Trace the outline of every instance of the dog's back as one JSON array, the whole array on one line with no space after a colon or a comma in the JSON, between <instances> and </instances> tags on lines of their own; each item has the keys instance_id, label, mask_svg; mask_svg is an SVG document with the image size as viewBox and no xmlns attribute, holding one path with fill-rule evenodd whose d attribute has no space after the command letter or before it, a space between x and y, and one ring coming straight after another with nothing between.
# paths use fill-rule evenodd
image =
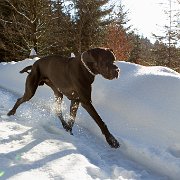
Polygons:
<instances>
[{"instance_id":1,"label":"dog's back","mask_svg":"<svg viewBox=\"0 0 180 180\"><path fill-rule=\"evenodd\" d=\"M35 62L32 67L31 72L32 74L36 74L40 79L46 79L50 80L53 84L59 87L64 86L61 88L66 88L72 85L73 82L71 81L75 81L74 78L78 78L78 65L79 63L77 59L75 58L69 58L56 55L54 55L50 56L44 57Z\"/></svg>"}]
</instances>

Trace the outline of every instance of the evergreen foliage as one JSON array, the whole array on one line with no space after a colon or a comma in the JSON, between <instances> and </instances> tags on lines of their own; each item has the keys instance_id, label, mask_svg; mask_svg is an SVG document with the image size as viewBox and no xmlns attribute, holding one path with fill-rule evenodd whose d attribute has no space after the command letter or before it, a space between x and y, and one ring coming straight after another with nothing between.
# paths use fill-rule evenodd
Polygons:
<instances>
[{"instance_id":1,"label":"evergreen foliage","mask_svg":"<svg viewBox=\"0 0 180 180\"><path fill-rule=\"evenodd\" d=\"M164 34L160 36L155 34L156 41L153 45L150 40L139 35L132 27L129 22L128 15L129 11L122 5L121 1L116 1L115 5L110 3L114 2L110 0L29 0L0 0L0 61L18 61L28 57L30 54L32 48L36 50L36 52L39 57L51 54L59 54L69 56L72 52L78 55L84 51L93 47L103 46L113 49L118 61L119 60L123 60L144 65L160 65L170 67L180 72L180 56L179 39L180 39L178 22L174 21L174 15L177 20L180 14L177 10L175 14L170 5L166 12L169 19L169 24L164 26ZM168 1L170 4L171 0Z\"/></svg>"},{"instance_id":2,"label":"evergreen foliage","mask_svg":"<svg viewBox=\"0 0 180 180\"><path fill-rule=\"evenodd\" d=\"M75 33L74 31L76 42L76 52L80 53L92 47L98 46L102 44L104 36L105 30L106 25L110 23L110 22L109 18L107 18L110 14L113 8L111 7L106 8L105 5L110 1L108 0L82 0L84 1L79 0L75 0L73 1L75 10L74 25Z\"/></svg>"}]
</instances>

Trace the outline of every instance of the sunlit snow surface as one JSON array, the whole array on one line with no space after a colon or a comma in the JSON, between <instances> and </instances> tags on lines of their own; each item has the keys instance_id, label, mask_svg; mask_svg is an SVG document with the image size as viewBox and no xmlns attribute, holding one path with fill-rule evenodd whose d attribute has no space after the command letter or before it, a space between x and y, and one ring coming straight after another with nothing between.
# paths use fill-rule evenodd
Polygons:
<instances>
[{"instance_id":1,"label":"sunlit snow surface","mask_svg":"<svg viewBox=\"0 0 180 180\"><path fill-rule=\"evenodd\" d=\"M179 179L180 175L180 113L179 109L180 105L180 75L172 70L164 67L146 67L124 62L118 62L117 64L121 70L119 79L115 80L105 80L101 76L97 76L93 86L92 98L93 104L113 135L120 141L121 145L120 149L113 149L109 147L96 124L84 109L80 108L73 131L74 136L69 135L62 127L60 122L54 112L53 92L47 87L39 87L35 97L30 101L24 104L19 107L15 116L8 117L6 115L9 109L11 109L15 102L24 92L24 85L27 74L20 74L19 71L28 65L32 64L35 60L28 59L17 63L0 63L0 121L1 125L0 132L0 179L64 179L68 180L81 179L118 179L122 180L127 179L146 179L150 180L163 179ZM66 98L63 106L64 116L68 119L69 102Z\"/></svg>"}]
</instances>

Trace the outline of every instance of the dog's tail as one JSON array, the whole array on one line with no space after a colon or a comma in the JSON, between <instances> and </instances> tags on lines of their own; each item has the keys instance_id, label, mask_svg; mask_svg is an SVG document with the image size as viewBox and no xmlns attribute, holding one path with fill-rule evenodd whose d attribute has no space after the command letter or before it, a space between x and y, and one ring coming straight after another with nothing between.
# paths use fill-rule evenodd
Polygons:
<instances>
[{"instance_id":1,"label":"dog's tail","mask_svg":"<svg viewBox=\"0 0 180 180\"><path fill-rule=\"evenodd\" d=\"M32 69L32 65L25 67L24 69L19 72L22 73L27 72L29 75L29 72L28 71Z\"/></svg>"}]
</instances>

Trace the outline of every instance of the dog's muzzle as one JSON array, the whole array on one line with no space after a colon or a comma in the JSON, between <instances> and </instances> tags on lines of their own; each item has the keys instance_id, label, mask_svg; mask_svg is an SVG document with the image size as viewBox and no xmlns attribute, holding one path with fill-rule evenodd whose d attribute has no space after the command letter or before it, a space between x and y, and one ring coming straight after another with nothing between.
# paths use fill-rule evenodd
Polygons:
<instances>
[{"instance_id":1,"label":"dog's muzzle","mask_svg":"<svg viewBox=\"0 0 180 180\"><path fill-rule=\"evenodd\" d=\"M120 77L119 76L120 70L117 66L113 64L113 65L109 67L109 74L108 72L109 76L108 74L109 78L108 79L112 80L112 79Z\"/></svg>"},{"instance_id":2,"label":"dog's muzzle","mask_svg":"<svg viewBox=\"0 0 180 180\"><path fill-rule=\"evenodd\" d=\"M100 74L105 78L111 80L119 77L119 74L120 70L116 65L112 64L109 64L105 66L101 66L99 69Z\"/></svg>"}]
</instances>

